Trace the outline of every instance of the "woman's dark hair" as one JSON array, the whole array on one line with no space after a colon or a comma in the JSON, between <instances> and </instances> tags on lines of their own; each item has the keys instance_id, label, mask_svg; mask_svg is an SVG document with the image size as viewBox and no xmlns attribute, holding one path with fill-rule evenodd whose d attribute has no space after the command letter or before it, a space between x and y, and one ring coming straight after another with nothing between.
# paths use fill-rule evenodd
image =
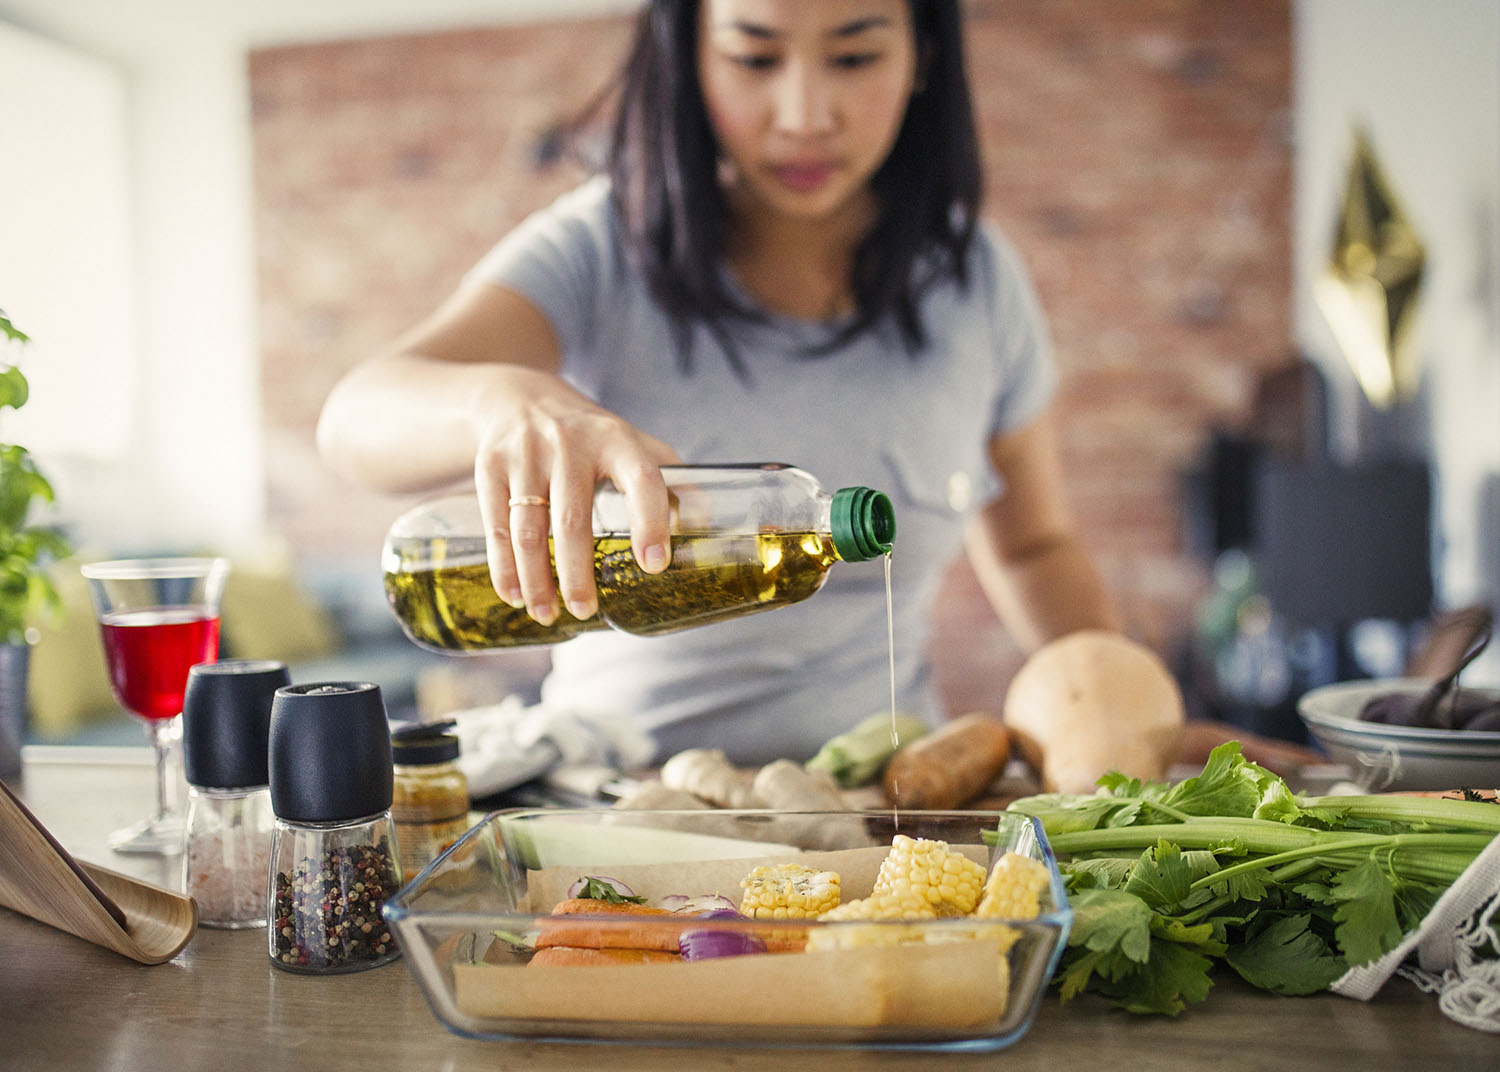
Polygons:
<instances>
[{"instance_id":1,"label":"woman's dark hair","mask_svg":"<svg viewBox=\"0 0 1500 1072\"><path fill-rule=\"evenodd\" d=\"M728 290L721 272L726 210L718 178L717 150L698 80L696 54L700 0L650 0L640 15L634 43L623 72L607 164L630 250L653 295L681 327L684 344L693 319L707 323L741 373L744 369L723 328L728 319L758 317ZM924 289L946 275L966 284L965 257L975 227L982 185L978 145L963 53L962 18L957 0L910 0L921 88L913 96L889 157L872 179L879 206L876 223L855 251L852 279L855 314L822 351L832 349L891 315L909 349L920 350L927 340L917 304Z\"/></svg>"}]
</instances>

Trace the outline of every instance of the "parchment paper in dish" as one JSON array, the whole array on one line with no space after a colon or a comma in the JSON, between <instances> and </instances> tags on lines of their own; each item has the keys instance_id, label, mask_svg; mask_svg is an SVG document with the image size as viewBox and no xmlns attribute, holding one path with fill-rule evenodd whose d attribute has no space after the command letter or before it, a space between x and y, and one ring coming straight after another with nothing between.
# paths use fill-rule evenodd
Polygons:
<instances>
[{"instance_id":1,"label":"parchment paper in dish","mask_svg":"<svg viewBox=\"0 0 1500 1072\"><path fill-rule=\"evenodd\" d=\"M1008 965L997 941L980 940L806 953L766 954L659 965L541 966L455 965L455 1002L464 1014L487 1019L617 1021L774 1026L900 1026L946 1028L975 1028L997 1023L1006 1012Z\"/></svg>"},{"instance_id":2,"label":"parchment paper in dish","mask_svg":"<svg viewBox=\"0 0 1500 1072\"><path fill-rule=\"evenodd\" d=\"M455 1002L464 1014L489 1020L546 1020L655 1022L768 1026L904 1026L946 1029L996 1026L1006 1011L1009 985L1008 961L998 939L976 938L971 940L801 953L774 953L655 965L530 966L519 962L454 964ZM720 893L738 902L741 880L755 865L789 858L615 867L607 872L645 897ZM888 847L874 846L855 850L803 853L789 859L840 874L844 900L868 894ZM529 874L528 897L533 913L546 914L579 876L577 869L551 868ZM989 859L986 846L952 846L982 863ZM793 929L804 924L788 923L771 926Z\"/></svg>"}]
</instances>

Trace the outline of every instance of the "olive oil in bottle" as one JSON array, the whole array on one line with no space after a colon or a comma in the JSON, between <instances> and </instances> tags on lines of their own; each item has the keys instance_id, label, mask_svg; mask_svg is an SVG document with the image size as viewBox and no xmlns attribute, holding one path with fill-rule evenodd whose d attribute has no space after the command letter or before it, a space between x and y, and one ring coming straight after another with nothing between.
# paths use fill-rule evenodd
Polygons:
<instances>
[{"instance_id":1,"label":"olive oil in bottle","mask_svg":"<svg viewBox=\"0 0 1500 1072\"><path fill-rule=\"evenodd\" d=\"M584 631L609 627L640 635L657 635L807 600L822 586L833 563L861 561L889 552L895 535L894 514L887 496L866 487L850 487L827 493L804 471L783 465L663 468L673 503L672 560L665 573L644 573L632 553L624 497L610 485L602 485L595 497L595 573L599 611L583 622L564 611L547 627L500 600L490 582L476 498L457 495L425 504L397 520L387 538L383 561L387 597L404 630L419 645L443 652L471 652L564 641Z\"/></svg>"}]
</instances>

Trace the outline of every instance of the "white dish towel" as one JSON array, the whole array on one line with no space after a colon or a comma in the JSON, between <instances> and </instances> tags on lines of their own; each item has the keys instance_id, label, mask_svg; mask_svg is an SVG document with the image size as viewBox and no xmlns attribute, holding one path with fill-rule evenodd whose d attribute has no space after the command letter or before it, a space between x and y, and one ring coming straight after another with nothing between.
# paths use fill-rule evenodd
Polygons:
<instances>
[{"instance_id":1,"label":"white dish towel","mask_svg":"<svg viewBox=\"0 0 1500 1072\"><path fill-rule=\"evenodd\" d=\"M1500 836L1496 837L1442 896L1418 927L1381 959L1351 969L1329 988L1336 993L1366 1001L1375 995L1392 974L1400 974L1426 992L1437 994L1440 1010L1455 1021L1479 1030L1500 1033L1500 961L1494 954L1500 947ZM1414 950L1415 964L1405 963Z\"/></svg>"},{"instance_id":2,"label":"white dish towel","mask_svg":"<svg viewBox=\"0 0 1500 1072\"><path fill-rule=\"evenodd\" d=\"M460 740L459 766L468 779L470 796L478 798L509 789L563 767L603 767L627 771L644 766L653 757L654 745L650 737L626 720L590 718L538 704L528 706L513 694L495 705L457 711L445 716L455 720L455 731Z\"/></svg>"}]
</instances>

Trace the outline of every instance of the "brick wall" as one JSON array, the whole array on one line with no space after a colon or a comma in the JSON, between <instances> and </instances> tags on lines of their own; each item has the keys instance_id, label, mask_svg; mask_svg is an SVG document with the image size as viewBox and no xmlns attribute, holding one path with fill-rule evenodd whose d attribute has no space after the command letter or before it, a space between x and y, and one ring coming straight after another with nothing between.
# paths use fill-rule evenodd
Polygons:
<instances>
[{"instance_id":1,"label":"brick wall","mask_svg":"<svg viewBox=\"0 0 1500 1072\"><path fill-rule=\"evenodd\" d=\"M1212 426L1242 421L1259 375L1284 360L1290 348L1290 0L970 0L970 51L988 168L987 207L1027 256L1050 317L1064 377L1059 416L1071 493L1085 538L1123 603L1131 632L1165 651L1182 632L1205 582L1204 567L1182 547L1179 480ZM349 489L317 462L311 433L321 401L339 374L425 314L501 232L576 181L574 171L537 163L542 132L602 84L624 44L623 20L603 19L261 50L250 56L262 348L271 520L305 562L373 557L400 501ZM993 705L1019 658L960 561L950 570L939 627L939 679L954 709Z\"/></svg>"}]
</instances>

